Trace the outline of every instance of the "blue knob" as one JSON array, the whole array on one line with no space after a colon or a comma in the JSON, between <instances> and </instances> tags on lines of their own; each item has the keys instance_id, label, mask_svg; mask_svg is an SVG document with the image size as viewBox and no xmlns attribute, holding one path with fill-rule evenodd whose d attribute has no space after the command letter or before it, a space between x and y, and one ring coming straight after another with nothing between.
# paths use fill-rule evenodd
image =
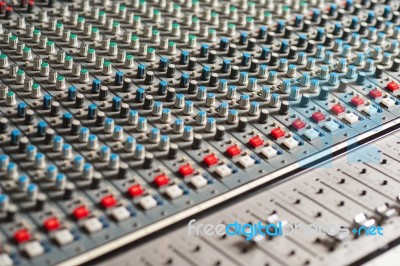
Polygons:
<instances>
[{"instance_id":1,"label":"blue knob","mask_svg":"<svg viewBox=\"0 0 400 266\"><path fill-rule=\"evenodd\" d=\"M37 135L40 136L44 136L45 134L45 132L47 125L44 121L40 121L37 126Z\"/></svg>"},{"instance_id":2,"label":"blue knob","mask_svg":"<svg viewBox=\"0 0 400 266\"><path fill-rule=\"evenodd\" d=\"M18 117L24 117L26 113L26 111L27 105L25 103L21 102L18 104L18 108L17 111Z\"/></svg>"},{"instance_id":3,"label":"blue knob","mask_svg":"<svg viewBox=\"0 0 400 266\"><path fill-rule=\"evenodd\" d=\"M145 93L145 89L143 88L138 88L136 92L135 101L139 103L139 102L143 102Z\"/></svg>"},{"instance_id":4,"label":"blue knob","mask_svg":"<svg viewBox=\"0 0 400 266\"><path fill-rule=\"evenodd\" d=\"M162 57L161 57L159 61L159 71L166 71L169 61L168 58Z\"/></svg>"},{"instance_id":5,"label":"blue knob","mask_svg":"<svg viewBox=\"0 0 400 266\"><path fill-rule=\"evenodd\" d=\"M201 74L201 79L206 81L207 80L210 78L211 69L210 67L206 65L206 66L203 67Z\"/></svg>"},{"instance_id":6,"label":"blue knob","mask_svg":"<svg viewBox=\"0 0 400 266\"><path fill-rule=\"evenodd\" d=\"M209 48L208 44L201 44L200 51L200 57L206 57L208 56Z\"/></svg>"},{"instance_id":7,"label":"blue knob","mask_svg":"<svg viewBox=\"0 0 400 266\"><path fill-rule=\"evenodd\" d=\"M248 33L246 32L241 32L239 41L240 45L245 45L247 43L248 37Z\"/></svg>"},{"instance_id":8,"label":"blue knob","mask_svg":"<svg viewBox=\"0 0 400 266\"><path fill-rule=\"evenodd\" d=\"M269 57L270 51L271 50L267 47L263 47L261 53L260 58L261 60L265 60Z\"/></svg>"},{"instance_id":9,"label":"blue knob","mask_svg":"<svg viewBox=\"0 0 400 266\"><path fill-rule=\"evenodd\" d=\"M97 105L93 103L89 105L88 108L87 118L90 119L95 119L97 114Z\"/></svg>"},{"instance_id":10,"label":"blue knob","mask_svg":"<svg viewBox=\"0 0 400 266\"><path fill-rule=\"evenodd\" d=\"M11 133L11 143L14 145L18 144L21 136L21 132L18 130L13 130Z\"/></svg>"},{"instance_id":11,"label":"blue knob","mask_svg":"<svg viewBox=\"0 0 400 266\"><path fill-rule=\"evenodd\" d=\"M64 128L69 128L71 126L73 117L72 114L68 113L66 113L63 115L63 119L62 124Z\"/></svg>"},{"instance_id":12,"label":"blue knob","mask_svg":"<svg viewBox=\"0 0 400 266\"><path fill-rule=\"evenodd\" d=\"M114 82L116 86L119 86L123 84L123 79L124 73L121 71L117 71L115 76L115 80Z\"/></svg>"},{"instance_id":13,"label":"blue knob","mask_svg":"<svg viewBox=\"0 0 400 266\"><path fill-rule=\"evenodd\" d=\"M119 111L121 107L121 103L122 101L120 97L116 96L114 98L113 96L112 103L112 110L115 111Z\"/></svg>"},{"instance_id":14,"label":"blue knob","mask_svg":"<svg viewBox=\"0 0 400 266\"><path fill-rule=\"evenodd\" d=\"M98 94L100 90L101 82L101 81L102 80L94 79L92 83L92 86L91 93L96 94Z\"/></svg>"},{"instance_id":15,"label":"blue knob","mask_svg":"<svg viewBox=\"0 0 400 266\"><path fill-rule=\"evenodd\" d=\"M242 66L246 66L249 65L250 61L251 55L250 53L243 53L243 55L241 63Z\"/></svg>"},{"instance_id":16,"label":"blue knob","mask_svg":"<svg viewBox=\"0 0 400 266\"><path fill-rule=\"evenodd\" d=\"M319 9L315 9L312 14L312 16L311 21L313 22L317 22L320 16L320 11Z\"/></svg>"},{"instance_id":17,"label":"blue knob","mask_svg":"<svg viewBox=\"0 0 400 266\"><path fill-rule=\"evenodd\" d=\"M281 47L280 48L279 53L286 53L288 50L289 46L289 42L287 40L283 40L281 43Z\"/></svg>"},{"instance_id":18,"label":"blue knob","mask_svg":"<svg viewBox=\"0 0 400 266\"><path fill-rule=\"evenodd\" d=\"M229 39L225 37L222 37L220 41L219 48L222 51L224 51L228 49L229 43Z\"/></svg>"},{"instance_id":19,"label":"blue knob","mask_svg":"<svg viewBox=\"0 0 400 266\"><path fill-rule=\"evenodd\" d=\"M350 28L352 29L356 29L359 23L359 21L358 17L353 17L351 21Z\"/></svg>"},{"instance_id":20,"label":"blue knob","mask_svg":"<svg viewBox=\"0 0 400 266\"><path fill-rule=\"evenodd\" d=\"M328 87L322 87L320 91L319 98L319 99L324 100L326 100L328 97L329 91Z\"/></svg>"},{"instance_id":21,"label":"blue knob","mask_svg":"<svg viewBox=\"0 0 400 266\"><path fill-rule=\"evenodd\" d=\"M180 57L180 64L185 65L188 63L189 56L189 52L187 51L182 51Z\"/></svg>"},{"instance_id":22,"label":"blue knob","mask_svg":"<svg viewBox=\"0 0 400 266\"><path fill-rule=\"evenodd\" d=\"M72 87L69 87L68 91L68 95L67 97L69 101L75 101L76 97L77 91L76 87L70 86Z\"/></svg>"},{"instance_id":23,"label":"blue knob","mask_svg":"<svg viewBox=\"0 0 400 266\"><path fill-rule=\"evenodd\" d=\"M303 18L303 16L301 15L296 15L294 25L295 27L299 27L301 25Z\"/></svg>"},{"instance_id":24,"label":"blue knob","mask_svg":"<svg viewBox=\"0 0 400 266\"><path fill-rule=\"evenodd\" d=\"M231 65L231 61L227 59L224 59L222 65L221 72L224 73L228 73L230 69Z\"/></svg>"},{"instance_id":25,"label":"blue knob","mask_svg":"<svg viewBox=\"0 0 400 266\"><path fill-rule=\"evenodd\" d=\"M286 24L285 20L278 20L276 32L278 33L282 33L285 27L285 22Z\"/></svg>"},{"instance_id":26,"label":"blue knob","mask_svg":"<svg viewBox=\"0 0 400 266\"><path fill-rule=\"evenodd\" d=\"M52 96L48 95L45 95L43 98L43 108L46 109L50 109L52 101Z\"/></svg>"},{"instance_id":27,"label":"blue knob","mask_svg":"<svg viewBox=\"0 0 400 266\"><path fill-rule=\"evenodd\" d=\"M185 73L184 72L181 76L180 81L180 87L187 87L189 82L189 78L190 78L189 74Z\"/></svg>"},{"instance_id":28,"label":"blue knob","mask_svg":"<svg viewBox=\"0 0 400 266\"><path fill-rule=\"evenodd\" d=\"M268 28L265 26L260 26L258 34L258 39L262 39L266 38L267 30Z\"/></svg>"},{"instance_id":29,"label":"blue knob","mask_svg":"<svg viewBox=\"0 0 400 266\"><path fill-rule=\"evenodd\" d=\"M160 95L165 95L167 91L168 82L164 80L161 80L159 83L157 94Z\"/></svg>"},{"instance_id":30,"label":"blue knob","mask_svg":"<svg viewBox=\"0 0 400 266\"><path fill-rule=\"evenodd\" d=\"M137 77L139 79L141 79L145 77L146 66L142 64L140 64L139 66L138 64Z\"/></svg>"}]
</instances>

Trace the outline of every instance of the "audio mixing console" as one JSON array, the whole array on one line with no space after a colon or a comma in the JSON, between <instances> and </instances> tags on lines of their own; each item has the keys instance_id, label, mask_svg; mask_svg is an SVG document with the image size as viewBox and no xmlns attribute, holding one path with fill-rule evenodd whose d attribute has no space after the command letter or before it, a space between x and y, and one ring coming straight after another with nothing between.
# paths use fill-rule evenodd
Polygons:
<instances>
[{"instance_id":1,"label":"audio mixing console","mask_svg":"<svg viewBox=\"0 0 400 266\"><path fill-rule=\"evenodd\" d=\"M308 0L200 0L128 0L124 1L96 0L67 1L45 0L0 1L0 265L79 265L159 231L184 219L261 187L287 179L287 187L296 184L305 196L316 188L309 184L300 184L306 177L288 179L300 172L318 165L400 128L400 0ZM340 214L340 219L370 225L375 204L369 212L358 215L350 208ZM398 203L389 190L367 199L390 197L389 203L380 209L382 216L391 209L397 217ZM349 183L338 188L346 198L357 189L356 181L349 177ZM319 259L311 253L309 263L324 264L331 255ZM363 250L358 243L353 257L359 259ZM399 153L396 149L392 158L399 163ZM305 211L313 207L298 205ZM385 167L375 171L386 174ZM231 263L242 264L235 257ZM312 175L323 174L312 169Z\"/></svg>"}]
</instances>

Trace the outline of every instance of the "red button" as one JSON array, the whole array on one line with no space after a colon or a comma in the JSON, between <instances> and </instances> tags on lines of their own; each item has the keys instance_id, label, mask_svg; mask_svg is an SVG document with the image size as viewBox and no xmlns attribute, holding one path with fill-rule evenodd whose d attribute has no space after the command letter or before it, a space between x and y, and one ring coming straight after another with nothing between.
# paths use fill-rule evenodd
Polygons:
<instances>
[{"instance_id":1,"label":"red button","mask_svg":"<svg viewBox=\"0 0 400 266\"><path fill-rule=\"evenodd\" d=\"M14 233L14 238L17 243L22 243L30 240L31 238L31 236L28 230L24 228L19 230Z\"/></svg>"},{"instance_id":2,"label":"red button","mask_svg":"<svg viewBox=\"0 0 400 266\"><path fill-rule=\"evenodd\" d=\"M296 119L296 120L292 122L292 127L297 130L299 130L305 127L306 125L306 123L300 119Z\"/></svg>"},{"instance_id":3,"label":"red button","mask_svg":"<svg viewBox=\"0 0 400 266\"><path fill-rule=\"evenodd\" d=\"M280 128L276 128L272 130L271 133L272 137L276 139L278 139L285 136L285 131L284 131Z\"/></svg>"},{"instance_id":4,"label":"red button","mask_svg":"<svg viewBox=\"0 0 400 266\"><path fill-rule=\"evenodd\" d=\"M52 217L47 219L46 219L43 224L44 224L44 228L48 231L51 231L59 229L61 225L60 222L57 217Z\"/></svg>"},{"instance_id":5,"label":"red button","mask_svg":"<svg viewBox=\"0 0 400 266\"><path fill-rule=\"evenodd\" d=\"M181 176L185 177L192 174L194 171L194 169L188 164L181 166L178 171Z\"/></svg>"},{"instance_id":6,"label":"red button","mask_svg":"<svg viewBox=\"0 0 400 266\"><path fill-rule=\"evenodd\" d=\"M252 137L249 141L250 146L252 146L254 148L256 148L263 145L264 144L264 140L258 136L256 136Z\"/></svg>"},{"instance_id":7,"label":"red button","mask_svg":"<svg viewBox=\"0 0 400 266\"><path fill-rule=\"evenodd\" d=\"M101 201L101 205L105 208L109 208L115 206L117 203L117 201L113 195L108 195L104 197L103 197Z\"/></svg>"},{"instance_id":8,"label":"red button","mask_svg":"<svg viewBox=\"0 0 400 266\"><path fill-rule=\"evenodd\" d=\"M157 176L154 178L154 183L159 187L161 187L168 184L169 183L169 179L166 174L162 174Z\"/></svg>"},{"instance_id":9,"label":"red button","mask_svg":"<svg viewBox=\"0 0 400 266\"><path fill-rule=\"evenodd\" d=\"M351 102L353 105L358 107L359 106L364 105L364 101L360 96L356 96L352 98L351 101Z\"/></svg>"},{"instance_id":10,"label":"red button","mask_svg":"<svg viewBox=\"0 0 400 266\"><path fill-rule=\"evenodd\" d=\"M331 110L334 114L338 115L344 112L345 112L345 108L339 104L336 104L332 106Z\"/></svg>"},{"instance_id":11,"label":"red button","mask_svg":"<svg viewBox=\"0 0 400 266\"><path fill-rule=\"evenodd\" d=\"M382 92L376 88L374 89L369 92L369 96L373 98L374 99L378 98L382 96Z\"/></svg>"},{"instance_id":12,"label":"red button","mask_svg":"<svg viewBox=\"0 0 400 266\"><path fill-rule=\"evenodd\" d=\"M312 118L316 123L317 121L317 123L322 121L325 120L326 116L321 112L318 111L312 114Z\"/></svg>"},{"instance_id":13,"label":"red button","mask_svg":"<svg viewBox=\"0 0 400 266\"><path fill-rule=\"evenodd\" d=\"M85 217L89 216L90 212L86 207L82 205L82 206L77 207L73 212L73 214L75 217L75 218L79 220L80 219L87 218Z\"/></svg>"},{"instance_id":14,"label":"red button","mask_svg":"<svg viewBox=\"0 0 400 266\"><path fill-rule=\"evenodd\" d=\"M393 92L399 89L400 87L397 83L392 81L393 82L390 82L388 83L386 88L392 92Z\"/></svg>"},{"instance_id":15,"label":"red button","mask_svg":"<svg viewBox=\"0 0 400 266\"><path fill-rule=\"evenodd\" d=\"M241 150L238 146L234 145L232 146L231 146L226 149L226 153L231 157L237 156L237 155L241 154Z\"/></svg>"},{"instance_id":16,"label":"red button","mask_svg":"<svg viewBox=\"0 0 400 266\"><path fill-rule=\"evenodd\" d=\"M206 156L205 156L203 160L204 163L209 167L213 165L217 164L219 159L213 154L211 154Z\"/></svg>"},{"instance_id":17,"label":"red button","mask_svg":"<svg viewBox=\"0 0 400 266\"><path fill-rule=\"evenodd\" d=\"M136 197L140 196L144 193L144 189L142 188L140 184L135 184L128 188L128 192L132 197Z\"/></svg>"}]
</instances>

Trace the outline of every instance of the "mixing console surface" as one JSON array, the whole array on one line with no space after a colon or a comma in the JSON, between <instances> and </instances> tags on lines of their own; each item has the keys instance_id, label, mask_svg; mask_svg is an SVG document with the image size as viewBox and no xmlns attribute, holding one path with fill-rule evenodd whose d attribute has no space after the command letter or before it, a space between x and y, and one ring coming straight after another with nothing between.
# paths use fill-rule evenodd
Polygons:
<instances>
[{"instance_id":1,"label":"mixing console surface","mask_svg":"<svg viewBox=\"0 0 400 266\"><path fill-rule=\"evenodd\" d=\"M400 4L398 0L325 1L275 0L201 0L128 0L124 1L96 0L69 1L43 0L0 1L0 265L72 265L81 264L199 212L263 185L269 184L339 155L400 127Z\"/></svg>"}]
</instances>

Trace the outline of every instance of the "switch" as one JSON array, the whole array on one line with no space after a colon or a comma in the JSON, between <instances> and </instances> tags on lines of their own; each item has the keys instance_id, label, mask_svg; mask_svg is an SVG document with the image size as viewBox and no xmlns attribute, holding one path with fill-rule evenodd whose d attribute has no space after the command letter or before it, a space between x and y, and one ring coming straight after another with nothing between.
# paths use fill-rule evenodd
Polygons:
<instances>
[{"instance_id":1,"label":"switch","mask_svg":"<svg viewBox=\"0 0 400 266\"><path fill-rule=\"evenodd\" d=\"M150 195L143 197L139 202L140 206L144 209L146 210L154 208L157 206L157 201Z\"/></svg>"},{"instance_id":2,"label":"switch","mask_svg":"<svg viewBox=\"0 0 400 266\"><path fill-rule=\"evenodd\" d=\"M127 209L125 206L120 206L113 209L111 215L116 221L122 221L128 219L131 215L131 214Z\"/></svg>"},{"instance_id":3,"label":"switch","mask_svg":"<svg viewBox=\"0 0 400 266\"><path fill-rule=\"evenodd\" d=\"M338 130L339 129L339 125L335 122L333 121L329 121L325 123L324 127L330 132L334 132Z\"/></svg>"},{"instance_id":4,"label":"switch","mask_svg":"<svg viewBox=\"0 0 400 266\"><path fill-rule=\"evenodd\" d=\"M249 144L252 148L256 148L262 146L264 144L264 140L260 137L259 136L255 136L253 137L249 140Z\"/></svg>"},{"instance_id":5,"label":"switch","mask_svg":"<svg viewBox=\"0 0 400 266\"><path fill-rule=\"evenodd\" d=\"M174 199L179 197L183 195L183 191L180 187L176 185L173 185L166 188L165 192L169 198Z\"/></svg>"},{"instance_id":6,"label":"switch","mask_svg":"<svg viewBox=\"0 0 400 266\"><path fill-rule=\"evenodd\" d=\"M368 105L364 107L363 110L364 112L370 116L372 116L376 115L378 111L376 107L375 109L375 107L371 105Z\"/></svg>"},{"instance_id":7,"label":"switch","mask_svg":"<svg viewBox=\"0 0 400 266\"><path fill-rule=\"evenodd\" d=\"M369 92L369 96L374 99L380 98L382 96L382 92L376 88L374 89L373 89Z\"/></svg>"},{"instance_id":8,"label":"switch","mask_svg":"<svg viewBox=\"0 0 400 266\"><path fill-rule=\"evenodd\" d=\"M321 122L321 121L325 120L326 117L322 112L318 111L314 113L313 113L311 118L317 123Z\"/></svg>"},{"instance_id":9,"label":"switch","mask_svg":"<svg viewBox=\"0 0 400 266\"><path fill-rule=\"evenodd\" d=\"M109 208L115 206L117 203L117 201L113 195L108 195L104 196L101 200L101 205L105 208Z\"/></svg>"},{"instance_id":10,"label":"switch","mask_svg":"<svg viewBox=\"0 0 400 266\"><path fill-rule=\"evenodd\" d=\"M14 237L15 241L19 244L29 241L31 239L31 235L28 229L27 229L24 228L19 230L14 233Z\"/></svg>"},{"instance_id":11,"label":"switch","mask_svg":"<svg viewBox=\"0 0 400 266\"><path fill-rule=\"evenodd\" d=\"M222 165L218 167L217 166L216 173L222 178L227 177L227 176L231 175L232 171L228 166L224 164L225 165Z\"/></svg>"},{"instance_id":12,"label":"switch","mask_svg":"<svg viewBox=\"0 0 400 266\"><path fill-rule=\"evenodd\" d=\"M270 146L268 146L266 147L261 150L261 154L267 158L268 159L270 159L274 157L278 154L278 151L272 147Z\"/></svg>"},{"instance_id":13,"label":"switch","mask_svg":"<svg viewBox=\"0 0 400 266\"><path fill-rule=\"evenodd\" d=\"M311 141L317 139L319 137L319 133L314 129L311 128L311 129L306 130L304 133L305 136Z\"/></svg>"},{"instance_id":14,"label":"switch","mask_svg":"<svg viewBox=\"0 0 400 266\"><path fill-rule=\"evenodd\" d=\"M207 185L208 181L201 175L195 175L197 176L193 176L190 180L191 185L192 185L196 188L198 189L203 187Z\"/></svg>"},{"instance_id":15,"label":"switch","mask_svg":"<svg viewBox=\"0 0 400 266\"><path fill-rule=\"evenodd\" d=\"M161 187L167 185L169 183L169 179L167 175L163 174L159 175L154 178L154 183L159 187Z\"/></svg>"},{"instance_id":16,"label":"switch","mask_svg":"<svg viewBox=\"0 0 400 266\"><path fill-rule=\"evenodd\" d=\"M364 102L363 98L359 96L356 96L352 98L350 102L352 102L350 103L357 107L365 104L364 103Z\"/></svg>"},{"instance_id":17,"label":"switch","mask_svg":"<svg viewBox=\"0 0 400 266\"><path fill-rule=\"evenodd\" d=\"M293 138L291 136L290 138L286 138L283 142L283 145L287 147L290 150L294 149L294 148L298 147L299 142Z\"/></svg>"},{"instance_id":18,"label":"switch","mask_svg":"<svg viewBox=\"0 0 400 266\"><path fill-rule=\"evenodd\" d=\"M90 212L85 206L81 205L74 209L73 214L77 220L80 220L85 218L89 216L90 214Z\"/></svg>"},{"instance_id":19,"label":"switch","mask_svg":"<svg viewBox=\"0 0 400 266\"><path fill-rule=\"evenodd\" d=\"M194 169L192 168L190 164L186 164L186 165L181 166L178 171L181 176L184 177L188 176L194 173Z\"/></svg>"},{"instance_id":20,"label":"switch","mask_svg":"<svg viewBox=\"0 0 400 266\"><path fill-rule=\"evenodd\" d=\"M103 230L103 225L98 218L94 217L89 219L84 222L83 226L88 233L92 234L101 230L102 228Z\"/></svg>"},{"instance_id":21,"label":"switch","mask_svg":"<svg viewBox=\"0 0 400 266\"><path fill-rule=\"evenodd\" d=\"M345 112L345 107L341 106L343 105L338 104L334 104L331 109L332 112L337 115L341 114Z\"/></svg>"},{"instance_id":22,"label":"switch","mask_svg":"<svg viewBox=\"0 0 400 266\"><path fill-rule=\"evenodd\" d=\"M389 98L384 98L381 102L381 104L388 108L388 109L393 107L394 105L395 107L396 102L392 99L388 97Z\"/></svg>"},{"instance_id":23,"label":"switch","mask_svg":"<svg viewBox=\"0 0 400 266\"><path fill-rule=\"evenodd\" d=\"M386 87L389 91L393 92L397 91L400 87L399 84L395 83L397 82L391 81L393 82L389 82Z\"/></svg>"},{"instance_id":24,"label":"switch","mask_svg":"<svg viewBox=\"0 0 400 266\"><path fill-rule=\"evenodd\" d=\"M255 163L254 159L253 159L248 155L244 156L242 156L238 161L239 164L244 168L248 168L254 165Z\"/></svg>"},{"instance_id":25,"label":"switch","mask_svg":"<svg viewBox=\"0 0 400 266\"><path fill-rule=\"evenodd\" d=\"M68 244L74 241L74 237L70 231L66 229L61 230L57 231L53 234L53 236L55 241L61 246Z\"/></svg>"},{"instance_id":26,"label":"switch","mask_svg":"<svg viewBox=\"0 0 400 266\"><path fill-rule=\"evenodd\" d=\"M57 217L50 217L44 221L43 225L47 232L48 231L53 231L59 229L61 226L61 224Z\"/></svg>"},{"instance_id":27,"label":"switch","mask_svg":"<svg viewBox=\"0 0 400 266\"><path fill-rule=\"evenodd\" d=\"M209 167L214 165L218 163L219 159L213 154L208 154L210 155L205 156L203 160L204 163Z\"/></svg>"},{"instance_id":28,"label":"switch","mask_svg":"<svg viewBox=\"0 0 400 266\"><path fill-rule=\"evenodd\" d=\"M132 197L137 197L141 196L144 192L144 190L140 184L136 184L131 186L128 188L128 194Z\"/></svg>"},{"instance_id":29,"label":"switch","mask_svg":"<svg viewBox=\"0 0 400 266\"><path fill-rule=\"evenodd\" d=\"M237 145L233 145L231 146L226 149L226 153L231 157L234 157L240 154L241 154L241 150Z\"/></svg>"},{"instance_id":30,"label":"switch","mask_svg":"<svg viewBox=\"0 0 400 266\"><path fill-rule=\"evenodd\" d=\"M297 119L293 121L291 125L294 129L298 131L299 130L303 129L306 125L306 123L300 119Z\"/></svg>"},{"instance_id":31,"label":"switch","mask_svg":"<svg viewBox=\"0 0 400 266\"><path fill-rule=\"evenodd\" d=\"M13 260L10 257L7 253L3 253L1 254L0 255L0 265L5 266L13 266L14 264Z\"/></svg>"},{"instance_id":32,"label":"switch","mask_svg":"<svg viewBox=\"0 0 400 266\"><path fill-rule=\"evenodd\" d=\"M24 252L28 255L29 258L34 258L39 256L43 254L44 253L44 249L42 245L37 241L33 241L26 244L25 244L24 248Z\"/></svg>"},{"instance_id":33,"label":"switch","mask_svg":"<svg viewBox=\"0 0 400 266\"><path fill-rule=\"evenodd\" d=\"M351 124L355 124L357 121L358 123L359 117L353 113L348 113L344 115L344 119L349 123Z\"/></svg>"},{"instance_id":34,"label":"switch","mask_svg":"<svg viewBox=\"0 0 400 266\"><path fill-rule=\"evenodd\" d=\"M278 127L278 128L273 129L270 134L271 134L272 137L277 140L278 139L284 137L286 133L285 132L285 131Z\"/></svg>"}]
</instances>

